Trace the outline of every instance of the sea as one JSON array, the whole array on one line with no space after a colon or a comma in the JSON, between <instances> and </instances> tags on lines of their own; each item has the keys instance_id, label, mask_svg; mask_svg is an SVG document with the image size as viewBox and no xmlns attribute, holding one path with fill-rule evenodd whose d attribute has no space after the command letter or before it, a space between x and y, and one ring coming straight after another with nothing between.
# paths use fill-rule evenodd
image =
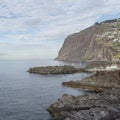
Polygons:
<instances>
[{"instance_id":1,"label":"sea","mask_svg":"<svg viewBox=\"0 0 120 120\"><path fill-rule=\"evenodd\" d=\"M61 84L65 81L74 80L80 80L85 77L91 75L87 73L66 74L66 75L61 74L59 75L48 75L32 74L27 72L28 69L32 67L44 66L61 65L72 65L76 67L84 67L85 63L62 62L58 61L50 60L0 60L0 120L52 120L52 117L47 110L50 104L54 103L58 98L62 97L63 94L70 94L76 96L86 94L86 92L79 89L75 89L67 87L63 87Z\"/></svg>"}]
</instances>

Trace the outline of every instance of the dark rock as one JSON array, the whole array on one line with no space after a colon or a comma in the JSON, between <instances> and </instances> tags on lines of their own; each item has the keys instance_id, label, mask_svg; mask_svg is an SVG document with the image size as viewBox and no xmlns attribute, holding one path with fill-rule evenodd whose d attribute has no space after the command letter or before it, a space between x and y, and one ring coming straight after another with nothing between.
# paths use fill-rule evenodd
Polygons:
<instances>
[{"instance_id":1,"label":"dark rock","mask_svg":"<svg viewBox=\"0 0 120 120\"><path fill-rule=\"evenodd\" d=\"M90 95L77 96L77 97L70 95L66 95L68 94L63 95L61 99L57 99L59 100L53 104L49 106L48 111L53 115L55 120L116 120L120 118L120 89L114 89L110 90L107 90L101 93L94 94Z\"/></svg>"},{"instance_id":2,"label":"dark rock","mask_svg":"<svg viewBox=\"0 0 120 120\"><path fill-rule=\"evenodd\" d=\"M73 66L69 66L65 65L66 66L53 66L41 67L37 67L31 68L27 71L31 73L44 74L70 74L82 71L81 69L74 68Z\"/></svg>"},{"instance_id":3,"label":"dark rock","mask_svg":"<svg viewBox=\"0 0 120 120\"><path fill-rule=\"evenodd\" d=\"M81 80L74 81L64 82L61 84L64 86L66 86L74 88L78 88L82 89L89 90L93 91L98 92L108 89L115 88L120 88L120 70L116 70L114 71L98 71L93 75L89 77L85 78Z\"/></svg>"}]
</instances>

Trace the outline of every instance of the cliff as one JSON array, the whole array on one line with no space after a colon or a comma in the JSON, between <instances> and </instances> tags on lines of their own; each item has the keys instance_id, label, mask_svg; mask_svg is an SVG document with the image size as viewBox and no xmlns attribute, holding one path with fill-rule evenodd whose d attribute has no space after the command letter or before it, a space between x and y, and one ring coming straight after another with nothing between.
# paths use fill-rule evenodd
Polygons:
<instances>
[{"instance_id":1,"label":"cliff","mask_svg":"<svg viewBox=\"0 0 120 120\"><path fill-rule=\"evenodd\" d=\"M96 23L92 26L86 29L81 31L81 32L70 35L66 38L63 45L58 54L58 56L56 59L56 60L69 61L90 61L116 61L120 59L120 18L118 19L110 20L99 23Z\"/></svg>"}]
</instances>

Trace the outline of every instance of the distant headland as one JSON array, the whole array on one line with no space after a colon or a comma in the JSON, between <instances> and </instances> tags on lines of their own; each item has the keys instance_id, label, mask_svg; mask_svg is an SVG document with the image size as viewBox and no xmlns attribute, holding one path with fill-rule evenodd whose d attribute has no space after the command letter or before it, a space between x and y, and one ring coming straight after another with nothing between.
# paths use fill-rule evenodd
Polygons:
<instances>
[{"instance_id":1,"label":"distant headland","mask_svg":"<svg viewBox=\"0 0 120 120\"><path fill-rule=\"evenodd\" d=\"M97 22L92 26L83 30L78 33L73 33L75 34L70 35L66 38L62 47L59 52L57 57L56 60L65 61L119 61L120 59L120 18L116 19L104 21L100 23Z\"/></svg>"}]
</instances>

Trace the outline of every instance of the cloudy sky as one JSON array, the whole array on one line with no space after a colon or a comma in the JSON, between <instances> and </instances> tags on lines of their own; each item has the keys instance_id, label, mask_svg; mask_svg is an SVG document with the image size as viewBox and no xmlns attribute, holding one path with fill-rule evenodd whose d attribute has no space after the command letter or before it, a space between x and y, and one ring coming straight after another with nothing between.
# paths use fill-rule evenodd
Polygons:
<instances>
[{"instance_id":1,"label":"cloudy sky","mask_svg":"<svg viewBox=\"0 0 120 120\"><path fill-rule=\"evenodd\" d=\"M120 17L120 0L0 0L0 59L42 59L49 58L54 59L57 55L57 53L62 45L64 40L67 36L68 35L72 33L78 32L83 29L92 25L97 21L101 21L109 19L116 18Z\"/></svg>"}]
</instances>

